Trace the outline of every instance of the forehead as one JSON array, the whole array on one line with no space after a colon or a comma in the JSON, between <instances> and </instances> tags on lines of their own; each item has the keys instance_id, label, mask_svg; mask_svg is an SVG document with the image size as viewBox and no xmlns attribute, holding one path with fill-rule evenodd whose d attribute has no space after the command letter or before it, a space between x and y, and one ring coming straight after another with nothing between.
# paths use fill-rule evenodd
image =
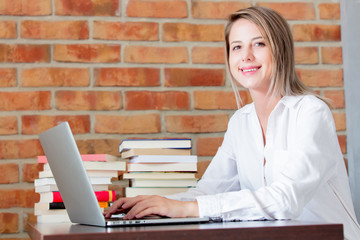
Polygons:
<instances>
[{"instance_id":1,"label":"forehead","mask_svg":"<svg viewBox=\"0 0 360 240\"><path fill-rule=\"evenodd\" d=\"M253 38L256 37L260 37L258 36L264 37L264 35L262 29L257 25L251 21L246 19L241 18L241 19L236 20L232 25L230 30L229 37L230 43L233 41L238 40L240 41Z\"/></svg>"}]
</instances>

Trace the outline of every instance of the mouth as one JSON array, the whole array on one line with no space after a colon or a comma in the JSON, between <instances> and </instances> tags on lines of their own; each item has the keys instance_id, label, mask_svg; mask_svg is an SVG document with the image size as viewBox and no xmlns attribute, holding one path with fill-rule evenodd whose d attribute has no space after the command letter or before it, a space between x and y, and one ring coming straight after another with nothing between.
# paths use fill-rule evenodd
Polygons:
<instances>
[{"instance_id":1,"label":"mouth","mask_svg":"<svg viewBox=\"0 0 360 240\"><path fill-rule=\"evenodd\" d=\"M254 72L261 68L261 66L255 66L257 67L252 66L250 67L244 67L239 69L244 73L253 72Z\"/></svg>"}]
</instances>

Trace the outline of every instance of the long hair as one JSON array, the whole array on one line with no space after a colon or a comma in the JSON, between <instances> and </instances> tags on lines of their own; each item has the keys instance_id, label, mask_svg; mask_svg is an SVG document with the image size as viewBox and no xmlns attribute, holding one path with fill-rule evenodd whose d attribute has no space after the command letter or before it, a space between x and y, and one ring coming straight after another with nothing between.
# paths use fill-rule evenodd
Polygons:
<instances>
[{"instance_id":1,"label":"long hair","mask_svg":"<svg viewBox=\"0 0 360 240\"><path fill-rule=\"evenodd\" d=\"M272 99L276 96L288 96L305 95L309 94L314 95L326 102L329 106L328 100L318 95L301 81L298 76L295 69L294 46L293 37L289 26L285 19L277 12L271 9L263 7L251 7L239 10L230 15L225 30L226 54L228 68L229 66L230 47L229 38L230 32L234 22L240 19L245 19L252 22L259 27L259 29L267 43L271 49L273 66L272 70L270 86L267 93ZM231 83L234 90L238 106L239 108L242 104L242 103L237 86L237 83L233 76L231 76Z\"/></svg>"}]
</instances>

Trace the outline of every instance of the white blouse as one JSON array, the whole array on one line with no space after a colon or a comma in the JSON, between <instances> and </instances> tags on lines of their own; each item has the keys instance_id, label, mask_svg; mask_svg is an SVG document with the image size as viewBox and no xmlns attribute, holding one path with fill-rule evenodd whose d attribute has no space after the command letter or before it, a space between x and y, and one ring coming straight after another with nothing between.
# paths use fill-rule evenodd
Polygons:
<instances>
[{"instance_id":1,"label":"white blouse","mask_svg":"<svg viewBox=\"0 0 360 240\"><path fill-rule=\"evenodd\" d=\"M226 221L233 220L257 220L294 219L310 221L323 221L331 223L343 223L345 238L350 239L360 239L360 228L355 216L344 160L339 145L332 113L326 104L314 96L286 96L281 99L269 116L266 134L266 145L264 145L261 127L252 103L235 112L229 122L222 145L196 187L184 193L173 195L167 197L180 200L197 200L200 216L206 216L214 218L221 218Z\"/></svg>"}]
</instances>

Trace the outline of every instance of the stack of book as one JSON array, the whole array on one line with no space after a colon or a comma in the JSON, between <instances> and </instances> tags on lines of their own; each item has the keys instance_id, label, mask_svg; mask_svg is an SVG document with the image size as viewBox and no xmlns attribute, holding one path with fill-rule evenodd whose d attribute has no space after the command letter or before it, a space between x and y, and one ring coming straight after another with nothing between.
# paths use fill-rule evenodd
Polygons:
<instances>
[{"instance_id":1,"label":"stack of book","mask_svg":"<svg viewBox=\"0 0 360 240\"><path fill-rule=\"evenodd\" d=\"M168 195L187 191L189 187L193 187L197 185L197 180L195 176L197 169L197 155L191 155L191 139L133 139L135 140L125 139L119 146L119 150L122 158L128 159L127 172L123 174L123 179L130 179L130 187L125 188L125 193L126 197L133 197L139 195Z\"/></svg>"},{"instance_id":2,"label":"stack of book","mask_svg":"<svg viewBox=\"0 0 360 240\"><path fill-rule=\"evenodd\" d=\"M115 191L111 190L111 185L113 180L117 180L121 174L123 174L126 169L126 161L121 161L118 157L106 154L84 154L86 155L81 155L84 166L93 188L100 206L102 209L107 208L112 201L115 201L116 196ZM38 156L38 162L44 164L43 171L39 172L39 178L34 181L35 190L40 196L40 201L34 205L34 212L37 217L37 222L70 222L69 218L54 178L46 158L46 156Z\"/></svg>"}]
</instances>

